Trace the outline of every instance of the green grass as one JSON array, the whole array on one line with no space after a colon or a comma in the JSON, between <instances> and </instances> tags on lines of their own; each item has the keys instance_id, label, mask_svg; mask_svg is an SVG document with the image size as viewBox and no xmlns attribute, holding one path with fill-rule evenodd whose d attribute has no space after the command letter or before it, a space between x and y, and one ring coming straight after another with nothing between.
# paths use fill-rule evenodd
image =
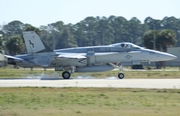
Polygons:
<instances>
[{"instance_id":1,"label":"green grass","mask_svg":"<svg viewBox=\"0 0 180 116\"><path fill-rule=\"evenodd\" d=\"M170 90L162 89L164 90L148 89L127 89L105 88L0 88L0 116L25 116L23 115L30 116L60 116L58 115L65 116L124 116L176 116L180 115L179 108L180 110L180 90Z\"/></svg>"},{"instance_id":2,"label":"green grass","mask_svg":"<svg viewBox=\"0 0 180 116\"><path fill-rule=\"evenodd\" d=\"M21 69L9 68L0 68L0 78L21 78L30 76L35 77L39 76L43 73L47 74L51 74L55 72L54 70L49 70L47 71L41 70L41 68L37 70L38 69L36 69L32 71L28 68L27 69L19 68Z\"/></svg>"},{"instance_id":3,"label":"green grass","mask_svg":"<svg viewBox=\"0 0 180 116\"><path fill-rule=\"evenodd\" d=\"M35 78L41 76L42 74L46 74L50 76L53 76L51 75L55 74L59 77L61 77L61 75L62 71L55 71L51 69L51 70L44 71L42 68L36 69L35 68L32 72L31 70L27 68L28 69L19 68L21 69L16 69L9 67L7 68L0 68L0 78L25 78L30 77ZM132 70L124 71L125 77L126 78L180 78L180 72L178 67L174 68L170 68L168 67L167 69L159 70ZM80 73L76 73L76 72L72 74L72 78L80 76L85 77L90 77L88 76L95 78L102 78L113 77L117 77L118 73L117 69L112 71L101 72L85 73L86 72Z\"/></svg>"}]
</instances>

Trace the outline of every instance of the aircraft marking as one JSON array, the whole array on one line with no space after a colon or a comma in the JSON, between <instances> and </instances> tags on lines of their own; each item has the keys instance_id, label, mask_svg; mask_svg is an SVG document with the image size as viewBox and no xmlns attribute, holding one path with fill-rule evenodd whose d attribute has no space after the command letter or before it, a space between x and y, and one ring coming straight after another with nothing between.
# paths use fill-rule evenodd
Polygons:
<instances>
[{"instance_id":1,"label":"aircraft marking","mask_svg":"<svg viewBox=\"0 0 180 116\"><path fill-rule=\"evenodd\" d=\"M85 50L90 51L98 52L102 50L99 48L88 48ZM111 48L106 48L102 51L108 52L111 52Z\"/></svg>"},{"instance_id":2,"label":"aircraft marking","mask_svg":"<svg viewBox=\"0 0 180 116\"><path fill-rule=\"evenodd\" d=\"M31 40L29 40L30 47L31 45L34 49L34 44L35 43L31 42Z\"/></svg>"},{"instance_id":3,"label":"aircraft marking","mask_svg":"<svg viewBox=\"0 0 180 116\"><path fill-rule=\"evenodd\" d=\"M124 56L128 59L132 58L132 56L128 55Z\"/></svg>"},{"instance_id":4,"label":"aircraft marking","mask_svg":"<svg viewBox=\"0 0 180 116\"><path fill-rule=\"evenodd\" d=\"M90 51L95 51L96 52L100 51L100 48L89 48L85 50Z\"/></svg>"}]
</instances>

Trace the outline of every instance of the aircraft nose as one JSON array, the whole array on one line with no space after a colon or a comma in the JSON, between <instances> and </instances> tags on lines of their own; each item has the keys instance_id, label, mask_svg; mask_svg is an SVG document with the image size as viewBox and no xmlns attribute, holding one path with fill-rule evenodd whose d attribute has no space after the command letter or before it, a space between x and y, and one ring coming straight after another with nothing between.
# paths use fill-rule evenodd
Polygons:
<instances>
[{"instance_id":1,"label":"aircraft nose","mask_svg":"<svg viewBox=\"0 0 180 116\"><path fill-rule=\"evenodd\" d=\"M177 56L167 53L163 53L163 55L161 56L163 56L165 61L172 60L176 59L177 57Z\"/></svg>"},{"instance_id":2,"label":"aircraft nose","mask_svg":"<svg viewBox=\"0 0 180 116\"><path fill-rule=\"evenodd\" d=\"M172 54L172 58L173 60L177 58L177 56L173 55Z\"/></svg>"}]
</instances>

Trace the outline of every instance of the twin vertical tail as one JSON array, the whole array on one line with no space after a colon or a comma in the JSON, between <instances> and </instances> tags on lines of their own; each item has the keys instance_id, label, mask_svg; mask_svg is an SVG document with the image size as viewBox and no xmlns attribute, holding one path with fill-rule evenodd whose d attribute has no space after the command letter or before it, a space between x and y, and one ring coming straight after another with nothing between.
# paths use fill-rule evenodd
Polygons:
<instances>
[{"instance_id":1,"label":"twin vertical tail","mask_svg":"<svg viewBox=\"0 0 180 116\"><path fill-rule=\"evenodd\" d=\"M53 52L53 50L41 39L40 38L36 33L37 32L31 31L25 31L27 32L23 32L23 36L25 43L28 55L29 54L42 53L49 52Z\"/></svg>"}]
</instances>

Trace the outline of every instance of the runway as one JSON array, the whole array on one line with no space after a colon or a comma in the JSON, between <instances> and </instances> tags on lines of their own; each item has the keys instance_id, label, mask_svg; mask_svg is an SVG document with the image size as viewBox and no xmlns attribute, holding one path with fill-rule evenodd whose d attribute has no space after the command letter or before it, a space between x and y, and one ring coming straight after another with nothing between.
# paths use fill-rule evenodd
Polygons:
<instances>
[{"instance_id":1,"label":"runway","mask_svg":"<svg viewBox=\"0 0 180 116\"><path fill-rule=\"evenodd\" d=\"M60 80L50 80L32 79L5 79L7 80L1 79L0 82L0 87L54 87L58 88L67 87L102 87L121 88L145 88L150 89L148 88L161 89L180 89L180 79L121 79L123 80L117 79L78 79Z\"/></svg>"}]
</instances>

